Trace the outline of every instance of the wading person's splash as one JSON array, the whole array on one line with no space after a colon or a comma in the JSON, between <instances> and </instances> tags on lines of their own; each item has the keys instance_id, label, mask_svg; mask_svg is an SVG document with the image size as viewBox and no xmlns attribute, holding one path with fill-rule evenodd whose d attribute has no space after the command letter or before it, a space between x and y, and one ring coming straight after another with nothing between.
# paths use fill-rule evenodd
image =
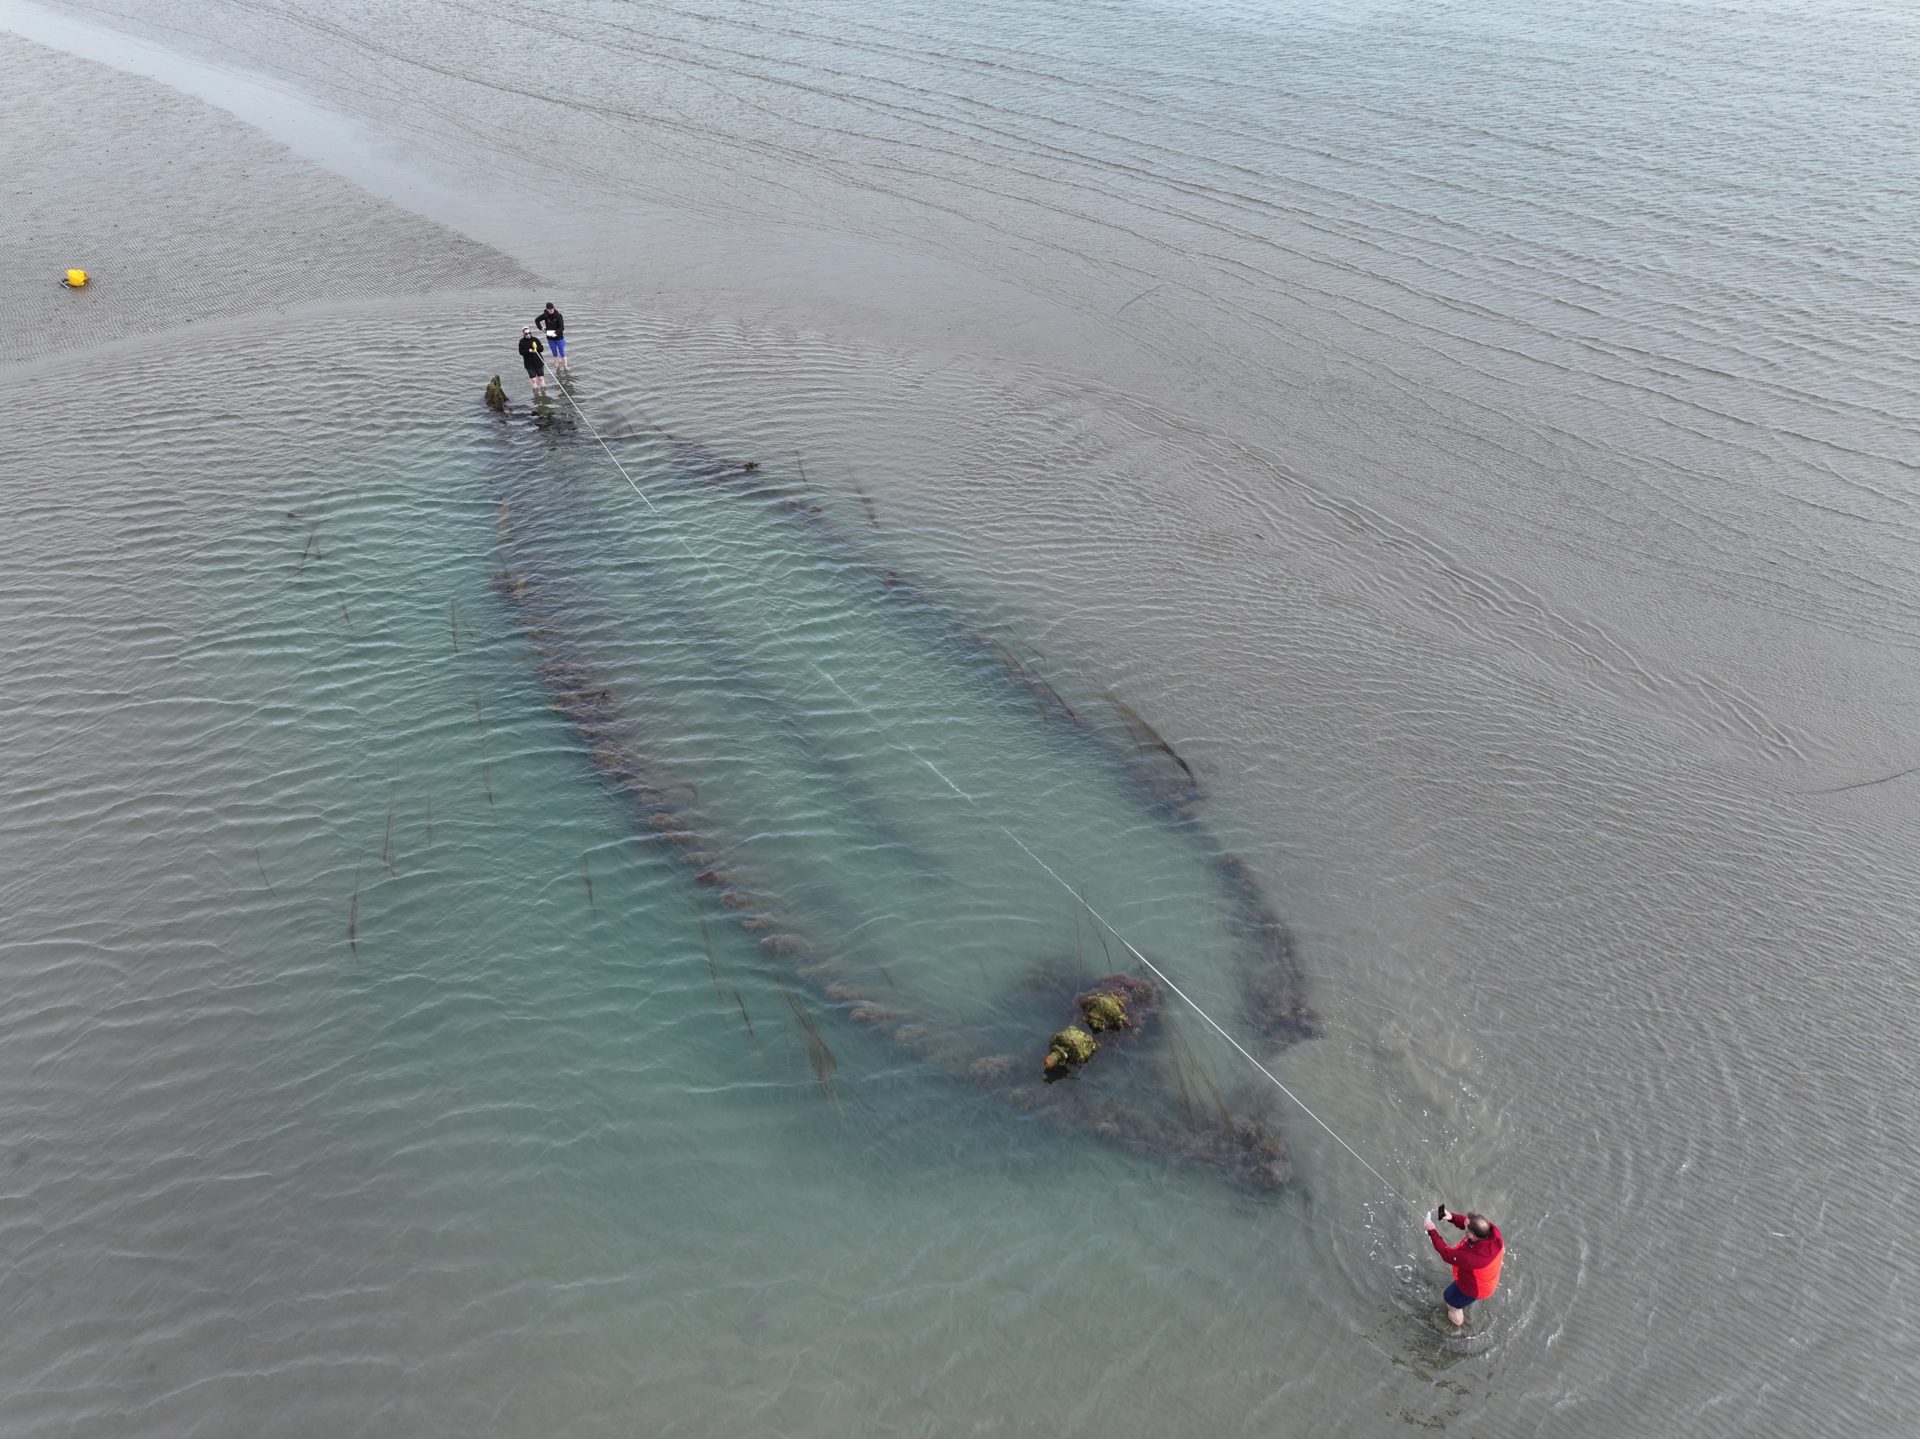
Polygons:
<instances>
[{"instance_id":1,"label":"wading person's splash","mask_svg":"<svg viewBox=\"0 0 1920 1439\"><path fill-rule=\"evenodd\" d=\"M1453 1276L1443 1295L1449 1319L1455 1327L1465 1324L1467 1307L1494 1294L1498 1285L1504 1248L1503 1237L1497 1227L1481 1213L1471 1211L1464 1215L1451 1212L1443 1204L1436 1210L1439 1218L1468 1233L1460 1244L1451 1246L1444 1242L1434 1218L1424 1218L1423 1225L1437 1253L1452 1266Z\"/></svg>"}]
</instances>

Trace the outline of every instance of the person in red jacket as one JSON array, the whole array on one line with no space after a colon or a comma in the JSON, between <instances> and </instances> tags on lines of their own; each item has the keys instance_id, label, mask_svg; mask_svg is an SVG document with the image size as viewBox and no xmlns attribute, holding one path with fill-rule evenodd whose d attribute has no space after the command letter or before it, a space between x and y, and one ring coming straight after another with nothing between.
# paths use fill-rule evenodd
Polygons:
<instances>
[{"instance_id":1,"label":"person in red jacket","mask_svg":"<svg viewBox=\"0 0 1920 1439\"><path fill-rule=\"evenodd\" d=\"M1443 1205L1437 1210L1439 1218L1468 1233L1462 1242L1452 1246L1445 1243L1433 1218L1424 1218L1423 1224L1436 1252L1452 1266L1453 1278L1443 1295L1450 1321L1456 1326L1464 1325L1468 1306L1495 1293L1498 1284L1504 1249L1504 1239L1497 1227L1481 1213L1471 1211L1464 1215L1451 1212Z\"/></svg>"}]
</instances>

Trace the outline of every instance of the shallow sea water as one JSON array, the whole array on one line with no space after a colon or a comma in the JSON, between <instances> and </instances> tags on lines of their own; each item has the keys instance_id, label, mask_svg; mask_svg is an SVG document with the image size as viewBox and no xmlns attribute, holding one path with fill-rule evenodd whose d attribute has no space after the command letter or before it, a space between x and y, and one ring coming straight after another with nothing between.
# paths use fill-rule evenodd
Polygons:
<instances>
[{"instance_id":1,"label":"shallow sea water","mask_svg":"<svg viewBox=\"0 0 1920 1439\"><path fill-rule=\"evenodd\" d=\"M619 805L531 672L527 647L494 591L501 465L530 465L596 515L545 547L543 573L580 592L663 567L646 542L687 538L682 583L708 585L728 562L723 526L750 503L682 492L640 451L629 466L660 491L670 530L581 434L500 423L443 385L470 333L341 380L306 418L284 414L284 386L354 332L351 316L280 332L270 349L233 333L195 341L234 365L216 406L181 411L152 359L99 378L100 405L55 485L15 496L8 608L42 619L10 647L9 805L14 1021L11 1371L39 1376L9 1401L16 1423L144 1433L233 1428L276 1413L289 1431L513 1432L563 1409L581 1432L646 1427L832 1428L935 1412L980 1388L1052 1409L1074 1377L999 1372L1019 1331L1084 1309L1114 1276L1092 1258L1119 1245L1135 1264L1176 1262L1126 1196L1218 1215L1212 1282L1232 1284L1299 1198L1254 1202L1211 1175L1170 1170L1039 1125L877 1041L811 996L840 1059L831 1096L810 1076L786 978ZM1091 936L1073 893L1046 895L979 823L1001 814L1065 868L1057 840L1093 843L1070 873L1137 943L1181 946L1180 890L1101 861L1120 826L1153 824L1094 755L1061 748L1012 684L974 665L978 693L1039 751L969 757L970 735L995 726L920 692L847 714L846 764L891 802L912 788L906 744L981 788L901 818L945 864L983 847L1005 881L972 902L1005 907L999 947L966 948L991 915L939 917L843 876L871 934L834 935L836 953L899 955L902 1006L938 1022L1011 981ZM704 743L687 719L713 681L688 633L754 604L733 590L691 617L671 578L655 578L656 604L573 608L593 647L621 656L669 750L742 836L724 862L792 865L832 839L791 778L730 762L722 706ZM746 616L749 662L777 685L818 685L761 624L793 615ZM811 651L851 685L887 677L830 629ZM949 1364L903 1387L883 1375L939 1330ZM915 968L914 931L950 939L955 978ZM776 555L760 544L763 576L790 562L837 586L844 561ZM1190 940L1176 970L1223 1014L1232 996L1208 984ZM381 386L382 424L350 418L367 379ZM1227 1324L1212 1284L1190 1296L1203 1326ZM1092 813L1065 808L1077 767L1092 775ZM1041 780L1045 793L994 795L992 778ZM1142 1339L1170 1319L1162 1303L1138 1315ZM853 643L876 643L850 599Z\"/></svg>"},{"instance_id":2,"label":"shallow sea water","mask_svg":"<svg viewBox=\"0 0 1920 1439\"><path fill-rule=\"evenodd\" d=\"M1510 1234L1507 1287L1463 1339L1434 1324L1438 1271L1409 1213L1327 1135L1293 1115L1299 1192L1277 1203L1032 1122L828 1015L836 1094L814 1083L779 973L719 924L713 959L755 1024L715 991L683 870L643 844L556 715L494 593L496 464L475 394L545 292L398 303L394 340L325 308L50 363L17 420L0 553L8 995L0 1068L7 1302L0 1426L17 1433L1157 1433L1905 1433L1920 1413L1904 1220L1917 1115L1904 1063L1920 1036L1910 763L1914 372L1899 160L1915 33L1895 9L1635 7L1605 20L1545 4L1343 13L1208 6L754 11L425 5L327 18L313 6L74 5L215 62L259 69L383 133L444 184L566 198L478 237L542 271L575 324L582 408L617 435L658 426L805 481L878 563L933 580L973 620L1027 644L1066 696L1123 695L1200 769L1210 833L1247 857L1297 934L1327 1036L1274 1055L1275 1071L1415 1203L1478 1204ZM650 531L647 506L588 451L565 479L605 521L568 534L631 672L688 629L618 556ZM745 648L762 692L811 692L786 650ZM874 794L893 794L903 756L878 743L848 751ZM691 767L737 752L663 725ZM713 624L753 597L701 591Z\"/></svg>"}]
</instances>

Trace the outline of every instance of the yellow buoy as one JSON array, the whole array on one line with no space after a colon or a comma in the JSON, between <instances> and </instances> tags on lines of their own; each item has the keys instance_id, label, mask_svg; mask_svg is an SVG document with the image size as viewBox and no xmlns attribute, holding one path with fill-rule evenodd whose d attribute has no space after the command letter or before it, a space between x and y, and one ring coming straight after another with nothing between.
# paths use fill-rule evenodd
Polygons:
<instances>
[{"instance_id":1,"label":"yellow buoy","mask_svg":"<svg viewBox=\"0 0 1920 1439\"><path fill-rule=\"evenodd\" d=\"M70 288L81 288L88 284L90 277L86 270L69 268L65 273L63 284Z\"/></svg>"}]
</instances>

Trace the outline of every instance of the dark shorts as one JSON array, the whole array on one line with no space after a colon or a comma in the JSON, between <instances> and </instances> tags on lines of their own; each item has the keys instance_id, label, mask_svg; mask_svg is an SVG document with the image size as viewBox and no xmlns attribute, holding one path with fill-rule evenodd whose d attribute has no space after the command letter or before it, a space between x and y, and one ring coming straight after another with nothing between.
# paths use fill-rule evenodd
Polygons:
<instances>
[{"instance_id":1,"label":"dark shorts","mask_svg":"<svg viewBox=\"0 0 1920 1439\"><path fill-rule=\"evenodd\" d=\"M557 358L563 358L566 352L565 347L565 341L563 336L550 336L547 341L548 347L553 356Z\"/></svg>"},{"instance_id":2,"label":"dark shorts","mask_svg":"<svg viewBox=\"0 0 1920 1439\"><path fill-rule=\"evenodd\" d=\"M1460 1289L1457 1283L1450 1282L1445 1291L1443 1297L1446 1304L1452 1308L1464 1311L1477 1302L1475 1298L1465 1295Z\"/></svg>"},{"instance_id":3,"label":"dark shorts","mask_svg":"<svg viewBox=\"0 0 1920 1439\"><path fill-rule=\"evenodd\" d=\"M541 357L536 354L530 354L523 357L527 375L530 379L544 375L545 366Z\"/></svg>"}]
</instances>

